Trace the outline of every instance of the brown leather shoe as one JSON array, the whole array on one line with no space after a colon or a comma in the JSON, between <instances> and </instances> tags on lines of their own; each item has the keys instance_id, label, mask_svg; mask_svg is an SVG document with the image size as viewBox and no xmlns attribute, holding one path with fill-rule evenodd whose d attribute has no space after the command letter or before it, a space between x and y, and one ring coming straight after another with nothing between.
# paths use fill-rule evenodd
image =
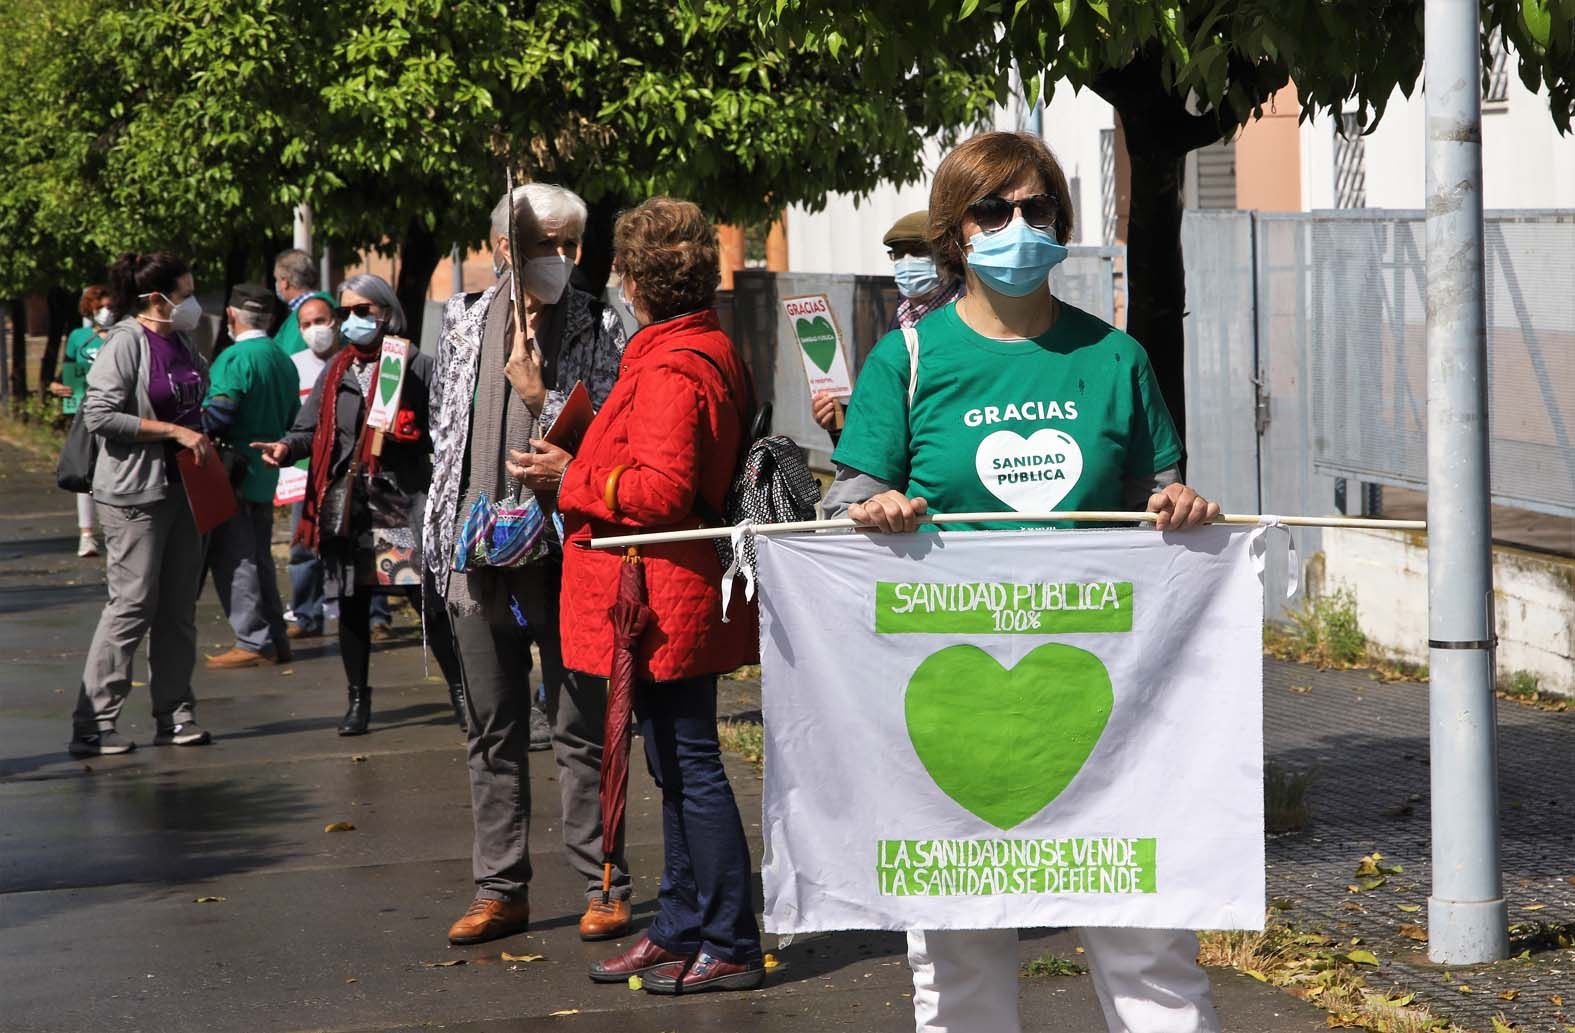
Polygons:
<instances>
[{"instance_id":1,"label":"brown leather shoe","mask_svg":"<svg viewBox=\"0 0 1575 1033\"><path fill-rule=\"evenodd\" d=\"M690 956L673 953L651 942L643 932L635 943L621 954L607 960L594 962L590 965L589 974L592 981L599 983L624 983L630 976L640 975L666 965L676 965L680 970L691 961Z\"/></svg>"},{"instance_id":2,"label":"brown leather shoe","mask_svg":"<svg viewBox=\"0 0 1575 1033\"><path fill-rule=\"evenodd\" d=\"M726 962L702 950L689 964L676 963L660 966L648 972L643 978L645 990L649 993L663 995L686 994L722 990L752 990L762 987L766 978L763 961L758 958L743 964Z\"/></svg>"},{"instance_id":3,"label":"brown leather shoe","mask_svg":"<svg viewBox=\"0 0 1575 1033\"><path fill-rule=\"evenodd\" d=\"M476 898L461 918L453 924L448 934L449 943L456 945L476 944L517 934L527 930L529 919L529 906L526 900L510 901Z\"/></svg>"},{"instance_id":4,"label":"brown leather shoe","mask_svg":"<svg viewBox=\"0 0 1575 1033\"><path fill-rule=\"evenodd\" d=\"M314 627L298 622L294 622L289 625L286 632L288 638L294 640L298 639L322 637L325 633L321 627Z\"/></svg>"},{"instance_id":5,"label":"brown leather shoe","mask_svg":"<svg viewBox=\"0 0 1575 1033\"><path fill-rule=\"evenodd\" d=\"M393 638L393 631L390 625L379 623L371 625L369 634L372 641L377 642L384 642Z\"/></svg>"},{"instance_id":6,"label":"brown leather shoe","mask_svg":"<svg viewBox=\"0 0 1575 1033\"><path fill-rule=\"evenodd\" d=\"M599 896L591 900L579 922L580 938L584 941L601 941L621 938L629 931L631 917L629 900L611 900L604 902Z\"/></svg>"},{"instance_id":7,"label":"brown leather shoe","mask_svg":"<svg viewBox=\"0 0 1575 1033\"><path fill-rule=\"evenodd\" d=\"M206 658L206 665L207 669L235 669L259 666L269 659L262 653L242 648L238 646L232 648L226 652Z\"/></svg>"}]
</instances>

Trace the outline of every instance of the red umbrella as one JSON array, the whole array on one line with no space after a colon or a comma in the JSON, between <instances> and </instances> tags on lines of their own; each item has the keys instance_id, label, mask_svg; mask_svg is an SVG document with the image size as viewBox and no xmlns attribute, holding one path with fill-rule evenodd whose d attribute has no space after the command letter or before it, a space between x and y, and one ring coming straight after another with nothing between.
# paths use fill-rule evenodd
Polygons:
<instances>
[{"instance_id":1,"label":"red umbrella","mask_svg":"<svg viewBox=\"0 0 1575 1033\"><path fill-rule=\"evenodd\" d=\"M637 548L629 547L620 569L618 593L610 612L614 636L611 674L608 684L599 790L603 831L604 873L604 901L610 898L612 860L625 815L629 761L632 700L639 640L651 618L642 564Z\"/></svg>"}]
</instances>

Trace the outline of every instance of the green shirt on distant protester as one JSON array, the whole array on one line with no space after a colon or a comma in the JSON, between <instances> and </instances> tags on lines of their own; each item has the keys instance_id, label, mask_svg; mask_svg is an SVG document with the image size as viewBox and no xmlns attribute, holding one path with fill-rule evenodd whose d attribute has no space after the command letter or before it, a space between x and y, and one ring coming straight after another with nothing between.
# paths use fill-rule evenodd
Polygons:
<instances>
[{"instance_id":1,"label":"green shirt on distant protester","mask_svg":"<svg viewBox=\"0 0 1575 1033\"><path fill-rule=\"evenodd\" d=\"M72 396L62 399L62 411L68 415L76 413L85 394L87 372L105 341L102 330L96 326L83 326L72 331L67 338L61 381L72 389Z\"/></svg>"},{"instance_id":2,"label":"green shirt on distant protester","mask_svg":"<svg viewBox=\"0 0 1575 1033\"><path fill-rule=\"evenodd\" d=\"M299 378L294 364L268 336L260 335L236 342L219 354L210 371L209 400L224 397L232 400L236 407L235 418L225 434L231 446L242 451L247 463L246 474L240 486L241 497L250 502L272 502L280 473L263 462L259 453L247 446L254 441L278 441L288 431L300 409Z\"/></svg>"}]
</instances>

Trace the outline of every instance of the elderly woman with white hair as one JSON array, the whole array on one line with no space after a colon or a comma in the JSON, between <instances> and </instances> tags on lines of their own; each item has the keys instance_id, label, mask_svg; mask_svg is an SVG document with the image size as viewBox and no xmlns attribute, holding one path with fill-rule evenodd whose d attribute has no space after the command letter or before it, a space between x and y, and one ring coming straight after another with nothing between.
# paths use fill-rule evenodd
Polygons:
<instances>
[{"instance_id":1,"label":"elderly woman with white hair","mask_svg":"<svg viewBox=\"0 0 1575 1033\"><path fill-rule=\"evenodd\" d=\"M285 466L309 457L308 487L295 540L316 552L323 561L327 594L339 599L339 643L348 683L348 709L338 730L341 735L362 735L367 729L370 713L369 663L371 594L378 585L374 562L373 527L410 527L418 524L431 478L429 395L435 363L419 351L409 358L398 411L378 455L373 455L366 421L384 336L404 332L406 317L391 285L379 276L363 274L348 278L340 288L337 314L345 346L329 361L290 430L281 441L253 443L270 465Z\"/></svg>"},{"instance_id":2,"label":"elderly woman with white hair","mask_svg":"<svg viewBox=\"0 0 1575 1033\"><path fill-rule=\"evenodd\" d=\"M435 464L425 523L426 560L434 588L445 600L460 655L469 730L468 763L474 824L473 903L448 931L452 944L472 944L521 933L528 927L531 868L529 758L536 718L528 678L533 644L540 654L547 740L557 760L564 846L571 866L582 879L587 902L578 931L587 940L618 938L630 927L630 882L620 842L613 853L610 892L604 896L598 787L605 704L603 686L564 669L559 635L560 553L518 568L483 568L453 574L449 562L466 516L481 495L496 499L513 489L508 455L523 457L523 481L543 499L555 496L568 455L544 441L577 381L585 384L594 406L603 405L617 378L625 337L615 312L569 283L587 213L583 201L563 187L533 182L516 188L512 196L519 253L510 262L509 197L501 198L492 216L491 241L498 282L478 296L456 295L446 306L433 399ZM519 323L514 297L525 300L523 327Z\"/></svg>"}]
</instances>

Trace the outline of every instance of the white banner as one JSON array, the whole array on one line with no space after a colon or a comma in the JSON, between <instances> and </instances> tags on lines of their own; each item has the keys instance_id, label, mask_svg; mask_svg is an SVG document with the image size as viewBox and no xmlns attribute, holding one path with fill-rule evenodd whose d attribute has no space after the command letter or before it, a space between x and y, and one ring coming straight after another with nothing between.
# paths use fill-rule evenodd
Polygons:
<instances>
[{"instance_id":1,"label":"white banner","mask_svg":"<svg viewBox=\"0 0 1575 1033\"><path fill-rule=\"evenodd\" d=\"M852 929L959 929L1061 926L1261 929L1265 907L1262 754L1262 590L1252 545L1267 529L1216 526L1178 534L1131 530L924 533L910 536L810 535L758 538L765 740L764 879L766 929L777 934Z\"/></svg>"}]
</instances>

